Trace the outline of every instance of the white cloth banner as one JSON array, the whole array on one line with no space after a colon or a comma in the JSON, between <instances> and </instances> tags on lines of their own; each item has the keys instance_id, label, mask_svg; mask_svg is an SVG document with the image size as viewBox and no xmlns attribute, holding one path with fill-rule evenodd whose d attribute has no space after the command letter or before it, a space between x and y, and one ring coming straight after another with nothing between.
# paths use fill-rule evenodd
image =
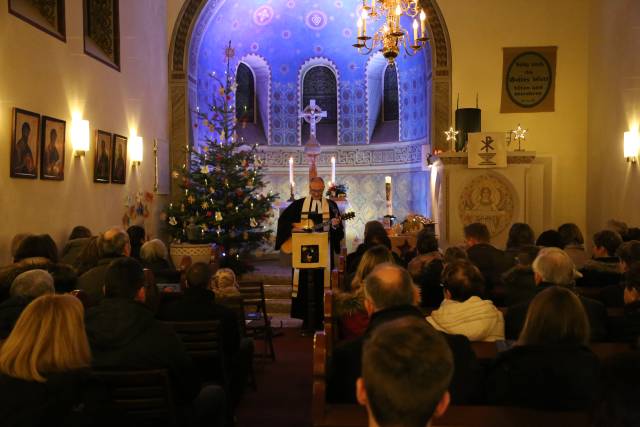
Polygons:
<instances>
[{"instance_id":1,"label":"white cloth banner","mask_svg":"<svg viewBox=\"0 0 640 427\"><path fill-rule=\"evenodd\" d=\"M507 168L507 154L505 136L505 132L475 132L468 134L468 143L467 147L468 157L468 168Z\"/></svg>"}]
</instances>

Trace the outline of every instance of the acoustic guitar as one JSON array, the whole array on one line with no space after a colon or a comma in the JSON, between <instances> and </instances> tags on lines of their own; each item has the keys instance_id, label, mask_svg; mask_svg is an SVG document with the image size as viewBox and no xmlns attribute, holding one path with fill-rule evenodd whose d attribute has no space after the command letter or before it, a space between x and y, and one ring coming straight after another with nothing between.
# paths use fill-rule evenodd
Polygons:
<instances>
[{"instance_id":1,"label":"acoustic guitar","mask_svg":"<svg viewBox=\"0 0 640 427\"><path fill-rule=\"evenodd\" d=\"M331 219L318 224L314 225L312 220L308 219L301 222L292 224L292 229L299 229L305 232L309 232L320 231L326 226L331 224ZM288 254L292 254L292 239L291 237L281 245L280 249L282 253ZM339 216L341 221L345 221L355 218L355 212L348 212Z\"/></svg>"}]
</instances>

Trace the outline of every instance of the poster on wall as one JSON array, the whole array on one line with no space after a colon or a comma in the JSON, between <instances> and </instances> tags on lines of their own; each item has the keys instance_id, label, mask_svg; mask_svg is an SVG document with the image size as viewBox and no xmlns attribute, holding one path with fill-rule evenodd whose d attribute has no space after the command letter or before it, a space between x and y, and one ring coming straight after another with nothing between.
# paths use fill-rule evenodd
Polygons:
<instances>
[{"instance_id":1,"label":"poster on wall","mask_svg":"<svg viewBox=\"0 0 640 427\"><path fill-rule=\"evenodd\" d=\"M41 144L40 142L41 152L40 178L48 180L64 180L65 143L65 134L66 122L62 120L46 116L42 116L42 121Z\"/></svg>"},{"instance_id":2,"label":"poster on wall","mask_svg":"<svg viewBox=\"0 0 640 427\"><path fill-rule=\"evenodd\" d=\"M503 76L502 80L501 113L544 112L552 112L555 108L555 81L557 50L557 46L549 46L545 47L531 47L503 48Z\"/></svg>"},{"instance_id":3,"label":"poster on wall","mask_svg":"<svg viewBox=\"0 0 640 427\"><path fill-rule=\"evenodd\" d=\"M33 179L37 178L38 145L40 125L40 115L26 110L14 108L14 116L10 158L10 176L17 178L26 178Z\"/></svg>"}]
</instances>

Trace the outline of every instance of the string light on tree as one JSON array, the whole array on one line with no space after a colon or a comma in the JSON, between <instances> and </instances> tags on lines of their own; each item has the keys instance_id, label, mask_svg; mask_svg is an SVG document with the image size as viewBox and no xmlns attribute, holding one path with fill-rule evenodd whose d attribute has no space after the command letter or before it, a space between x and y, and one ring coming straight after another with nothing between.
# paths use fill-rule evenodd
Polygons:
<instances>
[{"instance_id":1,"label":"string light on tree","mask_svg":"<svg viewBox=\"0 0 640 427\"><path fill-rule=\"evenodd\" d=\"M518 149L514 151L524 151L521 147L521 142L525 140L526 138L527 129L523 129L519 123L516 129L510 132L514 135L514 139L518 141Z\"/></svg>"}]
</instances>

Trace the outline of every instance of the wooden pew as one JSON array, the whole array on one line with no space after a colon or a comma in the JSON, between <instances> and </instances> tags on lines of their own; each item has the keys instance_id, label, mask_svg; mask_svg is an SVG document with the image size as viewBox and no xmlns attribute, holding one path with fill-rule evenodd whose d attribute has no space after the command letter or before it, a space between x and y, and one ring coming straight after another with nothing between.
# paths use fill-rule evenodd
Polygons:
<instances>
[{"instance_id":1,"label":"wooden pew","mask_svg":"<svg viewBox=\"0 0 640 427\"><path fill-rule=\"evenodd\" d=\"M632 346L628 343L596 342L598 343L591 343L589 347L596 356L601 360L606 359L616 354L622 353L633 350ZM471 342L472 349L480 360L488 360L495 359L499 353L497 345L495 342Z\"/></svg>"}]
</instances>

